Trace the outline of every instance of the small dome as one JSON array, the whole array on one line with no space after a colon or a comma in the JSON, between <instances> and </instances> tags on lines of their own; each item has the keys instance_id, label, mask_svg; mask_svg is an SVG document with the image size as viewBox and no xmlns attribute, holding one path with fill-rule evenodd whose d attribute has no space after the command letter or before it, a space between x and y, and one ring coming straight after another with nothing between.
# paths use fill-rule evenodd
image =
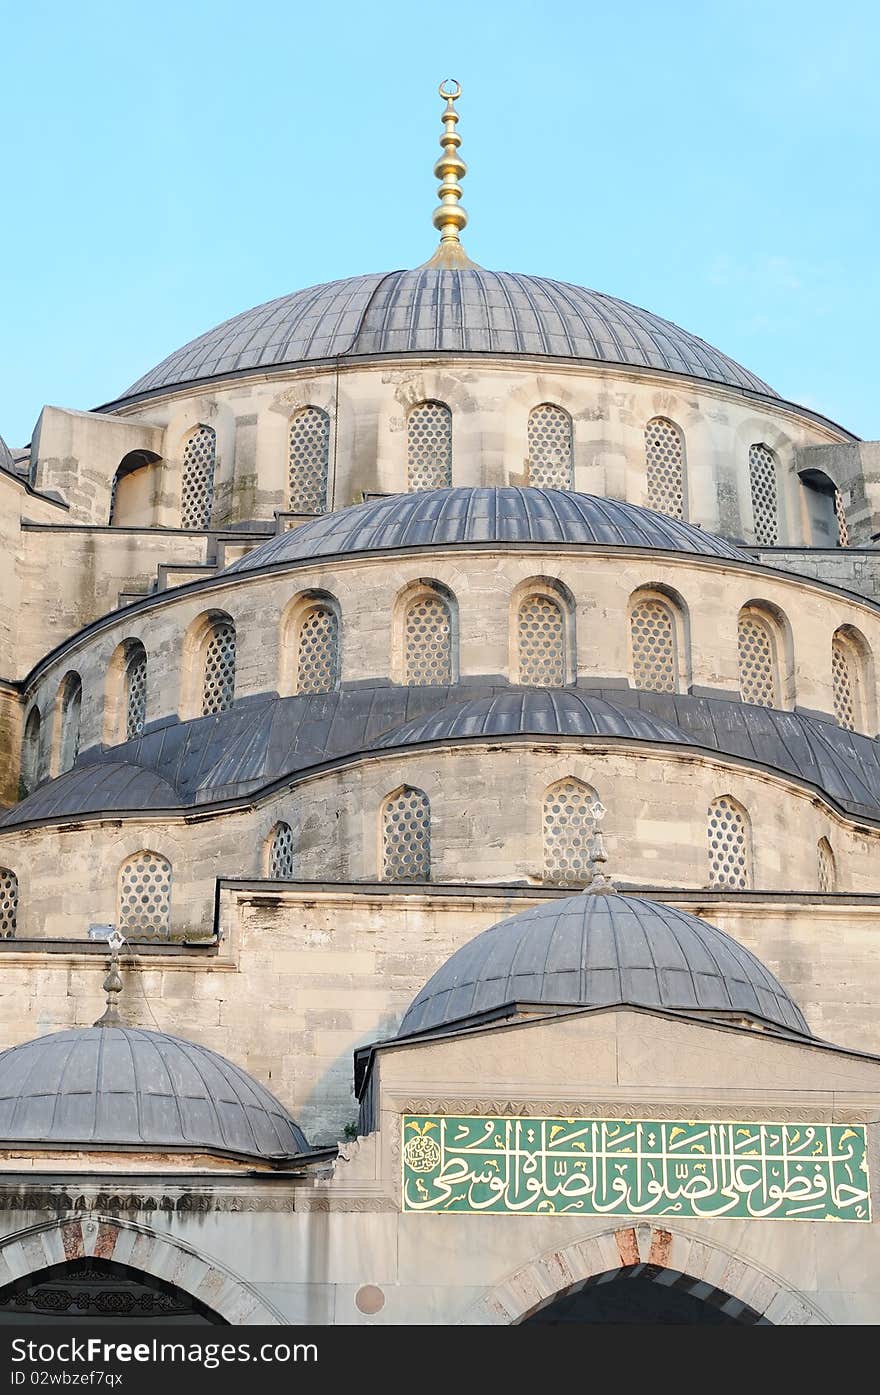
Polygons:
<instances>
[{"instance_id":1,"label":"small dome","mask_svg":"<svg viewBox=\"0 0 880 1395\"><path fill-rule=\"evenodd\" d=\"M92 1027L60 1031L0 1052L0 1147L66 1148L204 1152L278 1162L310 1150L304 1135L273 1095L243 1070L212 1050L164 1033L125 1027Z\"/></svg>"},{"instance_id":2,"label":"small dome","mask_svg":"<svg viewBox=\"0 0 880 1395\"><path fill-rule=\"evenodd\" d=\"M752 563L749 554L709 532L641 506L572 491L510 487L487 488L451 487L385 497L321 516L270 539L227 567L224 575L325 557L402 549L469 545L602 545L675 552Z\"/></svg>"},{"instance_id":3,"label":"small dome","mask_svg":"<svg viewBox=\"0 0 880 1395\"><path fill-rule=\"evenodd\" d=\"M654 314L599 292L541 277L484 270L425 268L359 276L303 289L237 315L178 349L132 385L119 401L210 379L268 371L307 362L435 352L551 358L603 363L671 372L767 396L776 396L767 384L701 339Z\"/></svg>"},{"instance_id":4,"label":"small dome","mask_svg":"<svg viewBox=\"0 0 880 1395\"><path fill-rule=\"evenodd\" d=\"M799 1009L773 975L749 951L719 929L690 914L641 897L612 893L584 894L540 904L491 927L454 953L419 993L404 1016L398 1035L467 1024L467 1019L515 1002L556 1007L628 1005L676 1010L710 1016L737 1014L752 1016L807 1036L810 1031Z\"/></svg>"},{"instance_id":5,"label":"small dome","mask_svg":"<svg viewBox=\"0 0 880 1395\"><path fill-rule=\"evenodd\" d=\"M373 743L376 750L437 741L485 737L493 739L511 735L613 737L665 743L683 743L689 739L673 725L634 707L624 708L600 698L571 689L514 689L491 696L449 705L388 732Z\"/></svg>"}]
</instances>

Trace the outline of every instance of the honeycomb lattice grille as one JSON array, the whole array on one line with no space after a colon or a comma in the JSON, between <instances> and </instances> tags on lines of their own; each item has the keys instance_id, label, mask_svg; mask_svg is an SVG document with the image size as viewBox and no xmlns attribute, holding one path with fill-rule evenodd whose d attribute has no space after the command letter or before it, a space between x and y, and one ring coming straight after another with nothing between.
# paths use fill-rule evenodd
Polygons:
<instances>
[{"instance_id":1,"label":"honeycomb lattice grille","mask_svg":"<svg viewBox=\"0 0 880 1395\"><path fill-rule=\"evenodd\" d=\"M296 689L298 693L319 693L332 691L336 688L338 672L338 623L336 614L328 607L316 607L305 616L300 627L298 644Z\"/></svg>"},{"instance_id":2,"label":"honeycomb lattice grille","mask_svg":"<svg viewBox=\"0 0 880 1395\"><path fill-rule=\"evenodd\" d=\"M234 696L236 656L236 639L234 626L231 622L221 621L214 624L206 647L202 711L203 715L209 715L224 711L231 707Z\"/></svg>"},{"instance_id":3,"label":"honeycomb lattice grille","mask_svg":"<svg viewBox=\"0 0 880 1395\"><path fill-rule=\"evenodd\" d=\"M430 806L428 798L423 791L412 788L406 788L386 802L383 813L383 876L386 881L407 882L427 881L430 877Z\"/></svg>"},{"instance_id":4,"label":"honeycomb lattice grille","mask_svg":"<svg viewBox=\"0 0 880 1395\"><path fill-rule=\"evenodd\" d=\"M835 488L834 493L834 507L837 526L839 547L844 548L849 548L849 534L848 525L843 497L840 490Z\"/></svg>"},{"instance_id":5,"label":"honeycomb lattice grille","mask_svg":"<svg viewBox=\"0 0 880 1395\"><path fill-rule=\"evenodd\" d=\"M452 418L450 409L444 404L432 400L415 405L407 415L408 489L414 491L446 487L452 485Z\"/></svg>"},{"instance_id":6,"label":"honeycomb lattice grille","mask_svg":"<svg viewBox=\"0 0 880 1395\"><path fill-rule=\"evenodd\" d=\"M146 653L142 650L138 650L129 659L126 670L126 740L135 739L143 733L146 713L146 692L147 664Z\"/></svg>"},{"instance_id":7,"label":"honeycomb lattice grille","mask_svg":"<svg viewBox=\"0 0 880 1395\"><path fill-rule=\"evenodd\" d=\"M209 528L213 503L216 454L216 436L213 428L202 426L187 441L184 452L181 503L181 527L188 529L203 530Z\"/></svg>"},{"instance_id":8,"label":"honeycomb lattice grille","mask_svg":"<svg viewBox=\"0 0 880 1395\"><path fill-rule=\"evenodd\" d=\"M407 685L414 686L449 685L452 680L451 618L449 608L440 597L426 596L413 601L406 610L404 641Z\"/></svg>"},{"instance_id":9,"label":"honeycomb lattice grille","mask_svg":"<svg viewBox=\"0 0 880 1395\"><path fill-rule=\"evenodd\" d=\"M848 646L836 637L832 644L832 679L834 712L836 720L841 727L851 731L856 729L856 702L857 682L856 661Z\"/></svg>"},{"instance_id":10,"label":"honeycomb lattice grille","mask_svg":"<svg viewBox=\"0 0 880 1395\"><path fill-rule=\"evenodd\" d=\"M660 692L675 692L677 688L676 644L674 619L668 606L659 600L647 598L633 606L631 614L631 628L634 682L637 688Z\"/></svg>"},{"instance_id":11,"label":"honeycomb lattice grille","mask_svg":"<svg viewBox=\"0 0 880 1395\"><path fill-rule=\"evenodd\" d=\"M679 429L670 421L664 418L655 418L648 422L645 428L648 506L672 517L682 518L684 511L683 497L684 485L684 459L683 438Z\"/></svg>"},{"instance_id":12,"label":"honeycomb lattice grille","mask_svg":"<svg viewBox=\"0 0 880 1395\"><path fill-rule=\"evenodd\" d=\"M82 697L82 687L80 677L72 677L66 681L61 708L61 733L59 757L59 767L61 772L68 770L75 764L79 753L80 741Z\"/></svg>"},{"instance_id":13,"label":"honeycomb lattice grille","mask_svg":"<svg viewBox=\"0 0 880 1395\"><path fill-rule=\"evenodd\" d=\"M774 645L769 626L757 616L745 615L740 618L738 629L738 651L740 691L742 702L773 708L777 702Z\"/></svg>"},{"instance_id":14,"label":"honeycomb lattice grille","mask_svg":"<svg viewBox=\"0 0 880 1395\"><path fill-rule=\"evenodd\" d=\"M295 414L291 421L289 440L289 508L293 513L320 514L326 512L330 434L330 420L327 413L315 406L307 406Z\"/></svg>"},{"instance_id":15,"label":"honeycomb lattice grille","mask_svg":"<svg viewBox=\"0 0 880 1395\"><path fill-rule=\"evenodd\" d=\"M778 506L775 456L765 444L758 443L751 446L749 452L749 466L751 493L756 542L763 545L775 545L778 541Z\"/></svg>"},{"instance_id":16,"label":"honeycomb lattice grille","mask_svg":"<svg viewBox=\"0 0 880 1395\"><path fill-rule=\"evenodd\" d=\"M529 458L528 481L531 486L542 488L553 488L567 490L572 488L572 425L570 416L563 408L550 404L542 404L530 412L528 423L528 452Z\"/></svg>"},{"instance_id":17,"label":"honeycomb lattice grille","mask_svg":"<svg viewBox=\"0 0 880 1395\"><path fill-rule=\"evenodd\" d=\"M127 936L167 935L170 927L170 914L172 871L170 862L158 853L145 850L126 860L120 872L118 921L120 932Z\"/></svg>"},{"instance_id":18,"label":"honeycomb lattice grille","mask_svg":"<svg viewBox=\"0 0 880 1395\"><path fill-rule=\"evenodd\" d=\"M270 879L281 880L292 880L294 875L293 833L290 825L282 821L277 824L272 834L270 843L268 865L268 875Z\"/></svg>"},{"instance_id":19,"label":"honeycomb lattice grille","mask_svg":"<svg viewBox=\"0 0 880 1395\"><path fill-rule=\"evenodd\" d=\"M18 897L18 882L16 874L7 868L0 868L0 938L11 938L15 936L17 923Z\"/></svg>"},{"instance_id":20,"label":"honeycomb lattice grille","mask_svg":"<svg viewBox=\"0 0 880 1395\"><path fill-rule=\"evenodd\" d=\"M117 493L119 481L118 471L114 476L111 487L108 515L108 524L112 525L114 521Z\"/></svg>"},{"instance_id":21,"label":"honeycomb lattice grille","mask_svg":"<svg viewBox=\"0 0 880 1395\"><path fill-rule=\"evenodd\" d=\"M525 598L519 609L518 623L519 677L520 684L547 687L564 686L566 678L565 629L563 612L558 604L550 598L542 595L535 595Z\"/></svg>"},{"instance_id":22,"label":"honeycomb lattice grille","mask_svg":"<svg viewBox=\"0 0 880 1395\"><path fill-rule=\"evenodd\" d=\"M568 779L550 789L545 796L543 806L544 877L546 881L559 884L584 885L589 878L589 850L593 827L589 807L594 795L590 789L575 779Z\"/></svg>"},{"instance_id":23,"label":"honeycomb lattice grille","mask_svg":"<svg viewBox=\"0 0 880 1395\"><path fill-rule=\"evenodd\" d=\"M711 886L724 886L741 889L749 887L751 880L747 822L744 813L733 800L725 796L711 802L708 811L708 838L709 878Z\"/></svg>"},{"instance_id":24,"label":"honeycomb lattice grille","mask_svg":"<svg viewBox=\"0 0 880 1395\"><path fill-rule=\"evenodd\" d=\"M830 893L836 891L836 867L833 852L827 840L823 837L817 844L817 871L818 891L826 893Z\"/></svg>"}]
</instances>

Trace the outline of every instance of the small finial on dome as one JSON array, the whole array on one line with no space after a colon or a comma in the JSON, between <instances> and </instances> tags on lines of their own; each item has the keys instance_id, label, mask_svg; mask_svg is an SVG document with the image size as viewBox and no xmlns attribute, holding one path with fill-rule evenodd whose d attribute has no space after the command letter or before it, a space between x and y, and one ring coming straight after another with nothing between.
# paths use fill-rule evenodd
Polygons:
<instances>
[{"instance_id":1,"label":"small finial on dome","mask_svg":"<svg viewBox=\"0 0 880 1395\"><path fill-rule=\"evenodd\" d=\"M111 952L107 975L103 984L103 989L107 996L105 1011L93 1025L97 1027L107 1028L121 1025L118 1010L118 995L122 992L123 984L118 965L120 951L125 942L125 937L115 928L107 940Z\"/></svg>"},{"instance_id":2,"label":"small finial on dome","mask_svg":"<svg viewBox=\"0 0 880 1395\"><path fill-rule=\"evenodd\" d=\"M458 151L462 140L455 130L459 119L455 105L461 94L461 86L456 79L445 79L438 87L439 94L446 104L443 114L444 131L440 138L443 153L434 166L434 175L441 180L438 192L441 201L433 214L433 223L440 233L440 245L430 260L423 265L449 269L472 268L476 266L467 256L460 240L460 233L468 222L467 214L460 202L462 192L460 182L468 170Z\"/></svg>"},{"instance_id":3,"label":"small finial on dome","mask_svg":"<svg viewBox=\"0 0 880 1395\"><path fill-rule=\"evenodd\" d=\"M603 835L600 825L608 811L598 798L589 807L592 823L592 829L588 849L588 867L589 879L584 888L584 894L608 894L617 892L612 880L603 873L602 866L608 859Z\"/></svg>"}]
</instances>

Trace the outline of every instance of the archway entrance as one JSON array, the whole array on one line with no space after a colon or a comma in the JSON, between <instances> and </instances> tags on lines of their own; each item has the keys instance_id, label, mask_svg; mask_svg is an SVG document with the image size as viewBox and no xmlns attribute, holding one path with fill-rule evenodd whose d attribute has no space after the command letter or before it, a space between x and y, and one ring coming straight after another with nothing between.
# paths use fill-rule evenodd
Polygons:
<instances>
[{"instance_id":1,"label":"archway entrance","mask_svg":"<svg viewBox=\"0 0 880 1395\"><path fill-rule=\"evenodd\" d=\"M84 1256L22 1277L0 1290L0 1325L28 1326L50 1323L54 1325L89 1324L93 1329L97 1325L227 1325L224 1319L182 1289L127 1265Z\"/></svg>"},{"instance_id":2,"label":"archway entrance","mask_svg":"<svg viewBox=\"0 0 880 1395\"><path fill-rule=\"evenodd\" d=\"M767 1320L741 1301L708 1284L676 1271L648 1264L638 1264L624 1267L592 1277L556 1298L524 1319L524 1325L657 1323L667 1325L768 1325Z\"/></svg>"}]
</instances>

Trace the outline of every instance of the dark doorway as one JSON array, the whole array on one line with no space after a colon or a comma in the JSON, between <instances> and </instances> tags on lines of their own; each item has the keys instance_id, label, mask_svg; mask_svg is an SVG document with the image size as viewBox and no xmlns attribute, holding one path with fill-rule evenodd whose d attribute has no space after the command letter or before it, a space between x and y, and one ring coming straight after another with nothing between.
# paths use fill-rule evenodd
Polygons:
<instances>
[{"instance_id":1,"label":"dark doorway","mask_svg":"<svg viewBox=\"0 0 880 1395\"><path fill-rule=\"evenodd\" d=\"M224 1319L181 1289L129 1266L101 1259L81 1258L56 1265L23 1277L0 1290L0 1325L24 1326L45 1324L64 1325L82 1323L90 1326L119 1324L168 1325L226 1325Z\"/></svg>"},{"instance_id":2,"label":"dark doorway","mask_svg":"<svg viewBox=\"0 0 880 1395\"><path fill-rule=\"evenodd\" d=\"M725 1325L753 1325L766 1322L759 1314L740 1301L718 1289L684 1274L648 1265L636 1265L594 1277L573 1291L557 1298L524 1321L529 1324L555 1325L568 1323L603 1324Z\"/></svg>"}]
</instances>

